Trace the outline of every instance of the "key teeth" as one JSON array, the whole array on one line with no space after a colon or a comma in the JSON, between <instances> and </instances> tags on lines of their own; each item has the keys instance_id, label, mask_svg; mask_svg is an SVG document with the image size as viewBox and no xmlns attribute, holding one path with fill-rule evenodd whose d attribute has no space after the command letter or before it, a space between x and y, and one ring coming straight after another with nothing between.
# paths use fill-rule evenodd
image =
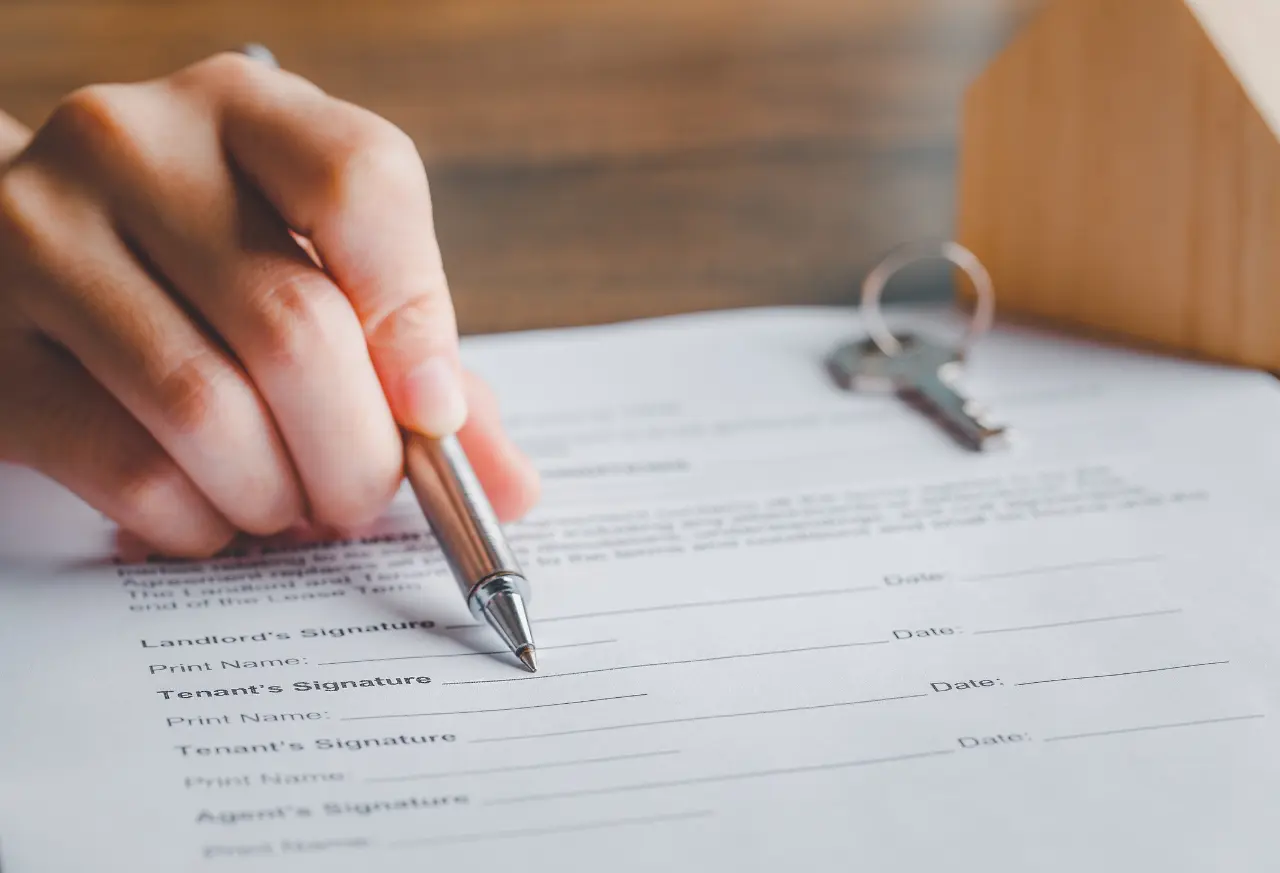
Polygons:
<instances>
[{"instance_id":1,"label":"key teeth","mask_svg":"<svg viewBox=\"0 0 1280 873\"><path fill-rule=\"evenodd\" d=\"M989 449L1002 447L1006 442L1006 427L991 425L978 416L973 417L974 424L984 432L976 438L943 414L919 392L908 390L899 392L902 399L940 427L962 445L972 450L981 452Z\"/></svg>"}]
</instances>

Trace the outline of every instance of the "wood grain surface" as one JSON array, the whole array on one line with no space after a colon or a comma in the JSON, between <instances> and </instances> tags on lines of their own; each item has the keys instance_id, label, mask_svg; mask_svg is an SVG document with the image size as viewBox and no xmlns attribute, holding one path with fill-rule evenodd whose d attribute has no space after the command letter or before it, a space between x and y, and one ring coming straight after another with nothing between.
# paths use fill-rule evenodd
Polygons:
<instances>
[{"instance_id":1,"label":"wood grain surface","mask_svg":"<svg viewBox=\"0 0 1280 873\"><path fill-rule=\"evenodd\" d=\"M272 48L285 66L391 119L414 137L428 166L447 266L465 333L600 322L685 311L779 303L852 302L867 268L893 244L954 232L957 113L963 89L1033 10L1039 0L316 0L0 0L0 106L35 126L61 94L81 84L158 76L218 50L257 40ZM947 271L926 269L904 275L893 291L901 299L947 290Z\"/></svg>"},{"instance_id":2,"label":"wood grain surface","mask_svg":"<svg viewBox=\"0 0 1280 873\"><path fill-rule=\"evenodd\" d=\"M1145 346L1252 367L1280 370L1280 131L1280 115L1280 66L1275 52L1280 26L1274 0L1198 0L1195 15L1184 0L1054 0L978 79L968 93L960 188L964 205L956 235L983 259L1002 295L1003 313Z\"/></svg>"}]
</instances>

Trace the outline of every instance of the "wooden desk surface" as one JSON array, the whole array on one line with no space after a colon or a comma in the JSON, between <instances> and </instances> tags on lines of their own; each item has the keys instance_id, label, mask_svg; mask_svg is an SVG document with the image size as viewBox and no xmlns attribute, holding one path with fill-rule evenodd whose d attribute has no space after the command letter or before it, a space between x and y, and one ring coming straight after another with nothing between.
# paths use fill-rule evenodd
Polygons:
<instances>
[{"instance_id":1,"label":"wooden desk surface","mask_svg":"<svg viewBox=\"0 0 1280 873\"><path fill-rule=\"evenodd\" d=\"M60 94L89 81L132 81L164 73L210 53L251 41L264 42L290 67L334 93L370 107L405 128L420 145L432 181L441 241L464 332L597 322L700 309L789 302L850 303L866 270L887 248L910 239L951 234L954 218L956 110L963 89L1040 0L359 0L0 0L0 105L30 125L37 124ZM944 271L903 278L918 291L941 287Z\"/></svg>"}]
</instances>

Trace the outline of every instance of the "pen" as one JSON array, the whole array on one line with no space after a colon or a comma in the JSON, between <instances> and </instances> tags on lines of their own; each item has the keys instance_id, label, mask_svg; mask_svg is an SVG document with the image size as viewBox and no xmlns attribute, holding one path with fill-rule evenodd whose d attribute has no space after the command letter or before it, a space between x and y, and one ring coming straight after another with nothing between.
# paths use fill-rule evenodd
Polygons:
<instances>
[{"instance_id":1,"label":"pen","mask_svg":"<svg viewBox=\"0 0 1280 873\"><path fill-rule=\"evenodd\" d=\"M488 623L529 672L536 672L536 650L527 614L528 583L503 534L501 526L459 443L453 435L439 440L410 432L405 439L405 472L419 504L445 556L453 576L473 617ZM264 46L250 43L238 51L267 65L280 68L275 56Z\"/></svg>"},{"instance_id":2,"label":"pen","mask_svg":"<svg viewBox=\"0 0 1280 873\"><path fill-rule=\"evenodd\" d=\"M529 672L536 672L536 651L527 615L528 583L460 444L453 436L437 439L410 432L405 439L405 467L408 481L445 556L453 576L474 618L488 622Z\"/></svg>"}]
</instances>

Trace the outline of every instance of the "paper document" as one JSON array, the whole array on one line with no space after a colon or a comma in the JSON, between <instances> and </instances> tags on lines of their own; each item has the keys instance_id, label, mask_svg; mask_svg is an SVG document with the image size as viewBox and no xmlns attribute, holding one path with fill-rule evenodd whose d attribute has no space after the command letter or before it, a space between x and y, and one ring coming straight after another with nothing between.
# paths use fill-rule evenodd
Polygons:
<instances>
[{"instance_id":1,"label":"paper document","mask_svg":"<svg viewBox=\"0 0 1280 873\"><path fill-rule=\"evenodd\" d=\"M823 356L858 330L845 311L800 309L689 316L630 325L468 339L464 357L498 389L510 431L544 471L544 500L510 535L531 581L540 673L527 675L469 615L407 490L376 529L353 541L255 551L203 563L124 565L111 560L111 527L68 496L25 471L0 471L0 869L7 873L101 870L155 871L676 871L1275 871L1280 863L1280 562L1280 389L1266 375L1162 359L1005 327L978 348L965 384L1018 438L1007 453L970 454L896 398L843 394L825 376ZM919 311L915 323L953 331L947 315Z\"/></svg>"}]
</instances>

